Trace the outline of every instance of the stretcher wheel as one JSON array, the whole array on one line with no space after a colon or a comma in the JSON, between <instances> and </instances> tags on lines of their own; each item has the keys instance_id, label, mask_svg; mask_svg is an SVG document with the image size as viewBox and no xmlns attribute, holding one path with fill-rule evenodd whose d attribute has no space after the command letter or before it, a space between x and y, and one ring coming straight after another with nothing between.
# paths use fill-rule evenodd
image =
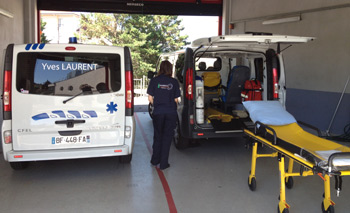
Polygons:
<instances>
[{"instance_id":1,"label":"stretcher wheel","mask_svg":"<svg viewBox=\"0 0 350 213\"><path fill-rule=\"evenodd\" d=\"M256 179L254 176L251 180L251 182L249 185L249 176L248 179L248 185L251 191L255 191L256 189Z\"/></svg>"},{"instance_id":2,"label":"stretcher wheel","mask_svg":"<svg viewBox=\"0 0 350 213\"><path fill-rule=\"evenodd\" d=\"M334 205L333 207L332 205L328 207L327 212L324 208L324 204L322 201L321 208L323 213L335 213Z\"/></svg>"},{"instance_id":3,"label":"stretcher wheel","mask_svg":"<svg viewBox=\"0 0 350 213\"><path fill-rule=\"evenodd\" d=\"M285 184L288 189L292 189L294 184L293 178L292 177L288 177L287 179L286 177Z\"/></svg>"},{"instance_id":4,"label":"stretcher wheel","mask_svg":"<svg viewBox=\"0 0 350 213\"><path fill-rule=\"evenodd\" d=\"M282 213L288 213L289 213L289 209L285 208L286 209L283 209ZM280 210L279 205L277 211L278 209L278 213L281 213Z\"/></svg>"}]
</instances>

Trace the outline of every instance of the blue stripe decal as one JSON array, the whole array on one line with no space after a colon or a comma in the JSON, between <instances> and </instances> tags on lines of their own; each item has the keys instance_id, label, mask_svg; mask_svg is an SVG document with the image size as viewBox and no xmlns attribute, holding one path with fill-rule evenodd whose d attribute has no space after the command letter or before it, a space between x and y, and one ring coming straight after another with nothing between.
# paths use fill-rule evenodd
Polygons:
<instances>
[{"instance_id":1,"label":"blue stripe decal","mask_svg":"<svg viewBox=\"0 0 350 213\"><path fill-rule=\"evenodd\" d=\"M31 48L32 44L27 44L25 48L25 50L29 50Z\"/></svg>"},{"instance_id":2,"label":"blue stripe decal","mask_svg":"<svg viewBox=\"0 0 350 213\"><path fill-rule=\"evenodd\" d=\"M49 117L47 113L41 113L43 114L39 114L32 117L33 120L38 120L50 118Z\"/></svg>"},{"instance_id":3,"label":"blue stripe decal","mask_svg":"<svg viewBox=\"0 0 350 213\"><path fill-rule=\"evenodd\" d=\"M94 111L82 111L87 114L92 118L95 117L97 117L97 113Z\"/></svg>"},{"instance_id":4,"label":"blue stripe decal","mask_svg":"<svg viewBox=\"0 0 350 213\"><path fill-rule=\"evenodd\" d=\"M78 118L96 118L98 117L97 113L93 110L89 110L81 112L76 110L68 110L65 114L65 111L61 110L55 110L50 113L43 113L32 116L32 119L36 121L46 119L68 118L73 118L71 119Z\"/></svg>"},{"instance_id":5,"label":"blue stripe decal","mask_svg":"<svg viewBox=\"0 0 350 213\"><path fill-rule=\"evenodd\" d=\"M64 112L60 110L56 110L58 111L52 111L53 114L57 114L60 118L66 118L66 116Z\"/></svg>"},{"instance_id":6,"label":"blue stripe decal","mask_svg":"<svg viewBox=\"0 0 350 213\"><path fill-rule=\"evenodd\" d=\"M77 118L81 118L81 116L79 112L80 111L69 111L67 112L73 115Z\"/></svg>"},{"instance_id":7,"label":"blue stripe decal","mask_svg":"<svg viewBox=\"0 0 350 213\"><path fill-rule=\"evenodd\" d=\"M38 44L34 44L32 47L33 50L36 50L38 46Z\"/></svg>"},{"instance_id":8,"label":"blue stripe decal","mask_svg":"<svg viewBox=\"0 0 350 213\"><path fill-rule=\"evenodd\" d=\"M41 43L39 46L39 48L40 50L44 48L45 44L46 43Z\"/></svg>"}]
</instances>

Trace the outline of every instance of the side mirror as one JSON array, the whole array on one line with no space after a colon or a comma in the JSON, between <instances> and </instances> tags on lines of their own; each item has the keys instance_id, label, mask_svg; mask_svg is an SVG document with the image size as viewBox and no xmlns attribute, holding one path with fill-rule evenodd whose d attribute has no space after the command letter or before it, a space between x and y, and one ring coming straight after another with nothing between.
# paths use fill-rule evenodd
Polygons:
<instances>
[{"instance_id":1,"label":"side mirror","mask_svg":"<svg viewBox=\"0 0 350 213\"><path fill-rule=\"evenodd\" d=\"M148 71L147 77L149 78L147 79L152 79L154 77L155 73L156 72Z\"/></svg>"}]
</instances>

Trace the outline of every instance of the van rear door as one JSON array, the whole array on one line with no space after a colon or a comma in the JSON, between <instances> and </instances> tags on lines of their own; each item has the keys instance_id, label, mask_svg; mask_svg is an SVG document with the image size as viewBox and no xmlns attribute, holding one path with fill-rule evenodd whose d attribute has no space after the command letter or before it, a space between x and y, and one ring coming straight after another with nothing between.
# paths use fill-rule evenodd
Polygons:
<instances>
[{"instance_id":1,"label":"van rear door","mask_svg":"<svg viewBox=\"0 0 350 213\"><path fill-rule=\"evenodd\" d=\"M206 38L202 38L195 40L191 43L191 46L196 47L203 45L204 46L208 46L229 47L236 44L240 43L243 44L243 43L256 44L263 46L267 44L279 43L288 44L301 43L305 43L314 39L313 37L288 36L286 35L263 35L243 34L239 34L237 35L233 35L217 36Z\"/></svg>"},{"instance_id":2,"label":"van rear door","mask_svg":"<svg viewBox=\"0 0 350 213\"><path fill-rule=\"evenodd\" d=\"M19 45L14 47L14 55L17 59L13 62L12 91L12 116L13 150L40 150L81 148L124 145L125 108L125 87L124 82L125 76L123 58L124 52L123 48L67 44L67 46L50 44L38 48L33 45Z\"/></svg>"}]
</instances>

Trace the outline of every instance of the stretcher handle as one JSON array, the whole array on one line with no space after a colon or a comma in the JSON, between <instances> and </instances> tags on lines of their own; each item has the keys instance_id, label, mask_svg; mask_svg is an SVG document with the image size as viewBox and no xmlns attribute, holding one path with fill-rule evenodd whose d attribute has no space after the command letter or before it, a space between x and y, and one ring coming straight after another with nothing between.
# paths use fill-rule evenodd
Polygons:
<instances>
[{"instance_id":1,"label":"stretcher handle","mask_svg":"<svg viewBox=\"0 0 350 213\"><path fill-rule=\"evenodd\" d=\"M333 160L338 157L344 157L342 156L350 157L350 152L338 152L340 153L335 153L331 154L329 158L328 159L328 167L329 171L327 172L332 172L333 168Z\"/></svg>"},{"instance_id":2,"label":"stretcher handle","mask_svg":"<svg viewBox=\"0 0 350 213\"><path fill-rule=\"evenodd\" d=\"M321 137L322 135L322 133L319 128L316 127L312 125L299 120L297 122L302 125L309 128L314 130L317 131L318 136Z\"/></svg>"},{"instance_id":3,"label":"stretcher handle","mask_svg":"<svg viewBox=\"0 0 350 213\"><path fill-rule=\"evenodd\" d=\"M270 130L273 134L273 142L272 140L273 145L277 145L277 135L275 131L275 130L268 126L258 121L255 122L254 130L255 135L259 134L260 131L263 131L260 133L264 133L264 134L265 139L266 137L267 132L266 129ZM264 130L261 129L263 126ZM259 126L261 127L258 127Z\"/></svg>"}]
</instances>

